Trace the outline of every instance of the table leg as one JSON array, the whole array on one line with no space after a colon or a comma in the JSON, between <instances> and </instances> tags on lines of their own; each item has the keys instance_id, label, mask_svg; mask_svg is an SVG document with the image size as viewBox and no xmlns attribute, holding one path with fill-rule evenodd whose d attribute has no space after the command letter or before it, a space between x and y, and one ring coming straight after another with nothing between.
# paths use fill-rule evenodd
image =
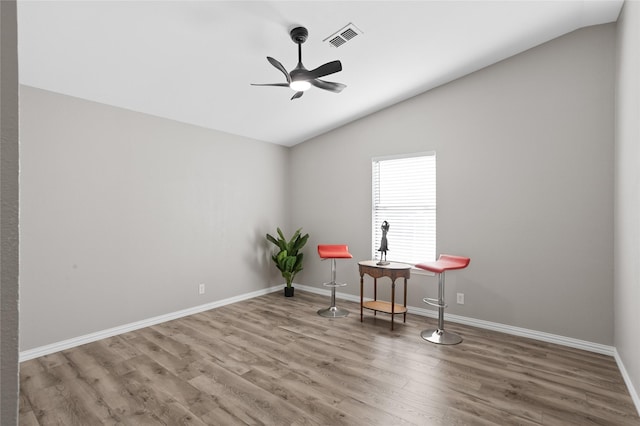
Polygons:
<instances>
[{"instance_id":1,"label":"table leg","mask_svg":"<svg viewBox=\"0 0 640 426\"><path fill-rule=\"evenodd\" d=\"M391 302L391 330L395 329L394 328L395 299L395 280L392 280Z\"/></svg>"},{"instance_id":2,"label":"table leg","mask_svg":"<svg viewBox=\"0 0 640 426\"><path fill-rule=\"evenodd\" d=\"M374 301L377 301L377 278L374 278ZM377 312L378 311L374 310L374 316L376 316Z\"/></svg>"},{"instance_id":3,"label":"table leg","mask_svg":"<svg viewBox=\"0 0 640 426\"><path fill-rule=\"evenodd\" d=\"M360 321L363 322L363 282L364 284L363 276L365 276L361 274L360 283Z\"/></svg>"},{"instance_id":4,"label":"table leg","mask_svg":"<svg viewBox=\"0 0 640 426\"><path fill-rule=\"evenodd\" d=\"M407 280L405 276L404 281L404 305L405 311L403 315L403 322L406 323L406 319L407 295Z\"/></svg>"}]
</instances>

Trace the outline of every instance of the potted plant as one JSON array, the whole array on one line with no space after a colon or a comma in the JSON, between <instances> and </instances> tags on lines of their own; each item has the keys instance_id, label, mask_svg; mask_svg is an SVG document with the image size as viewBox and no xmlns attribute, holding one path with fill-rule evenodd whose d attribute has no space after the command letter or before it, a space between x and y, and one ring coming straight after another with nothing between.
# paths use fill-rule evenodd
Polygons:
<instances>
[{"instance_id":1,"label":"potted plant","mask_svg":"<svg viewBox=\"0 0 640 426\"><path fill-rule=\"evenodd\" d=\"M309 234L301 235L302 228L298 229L289 240L286 239L280 228L277 228L278 239L267 233L265 238L277 247L280 250L272 255L272 259L281 273L286 282L286 286L284 292L286 297L292 297L294 293L294 289L292 285L295 275L303 269L303 253L300 251L309 238Z\"/></svg>"}]
</instances>

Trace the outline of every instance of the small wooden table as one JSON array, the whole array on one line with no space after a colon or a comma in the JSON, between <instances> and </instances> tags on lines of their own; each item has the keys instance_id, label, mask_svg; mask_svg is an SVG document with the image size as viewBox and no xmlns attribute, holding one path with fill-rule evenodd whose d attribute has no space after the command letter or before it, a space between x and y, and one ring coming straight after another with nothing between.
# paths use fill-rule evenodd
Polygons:
<instances>
[{"instance_id":1,"label":"small wooden table","mask_svg":"<svg viewBox=\"0 0 640 426\"><path fill-rule=\"evenodd\" d=\"M407 281L410 277L411 265L391 262L387 265L377 265L377 260L359 261L360 285L360 306L361 322L363 322L363 308L374 310L374 316L377 311L391 314L391 331L394 327L394 315L403 313L403 322L406 322L407 285ZM377 279L383 277L390 277L392 287L391 294L391 302L377 301ZM374 301L364 301L364 277L365 273L374 279ZM395 280L400 277L404 278L404 305L395 304Z\"/></svg>"}]
</instances>

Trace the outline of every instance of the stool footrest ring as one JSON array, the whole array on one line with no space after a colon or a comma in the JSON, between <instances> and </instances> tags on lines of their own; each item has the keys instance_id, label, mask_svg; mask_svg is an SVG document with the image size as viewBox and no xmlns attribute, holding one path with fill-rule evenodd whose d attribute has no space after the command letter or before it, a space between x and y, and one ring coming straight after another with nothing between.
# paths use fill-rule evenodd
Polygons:
<instances>
[{"instance_id":1,"label":"stool footrest ring","mask_svg":"<svg viewBox=\"0 0 640 426\"><path fill-rule=\"evenodd\" d=\"M429 298L423 298L423 302L429 305L441 308L445 308L449 306L448 305L444 303L439 303L441 302L437 299Z\"/></svg>"},{"instance_id":2,"label":"stool footrest ring","mask_svg":"<svg viewBox=\"0 0 640 426\"><path fill-rule=\"evenodd\" d=\"M328 282L327 282L322 284L324 285L322 286L329 287L342 287L347 286L347 283Z\"/></svg>"}]
</instances>

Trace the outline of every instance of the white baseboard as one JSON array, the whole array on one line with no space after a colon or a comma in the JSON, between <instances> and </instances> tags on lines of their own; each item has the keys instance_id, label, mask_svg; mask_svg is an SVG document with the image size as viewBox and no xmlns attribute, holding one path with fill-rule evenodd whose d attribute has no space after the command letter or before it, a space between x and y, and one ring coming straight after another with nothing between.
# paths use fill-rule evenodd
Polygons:
<instances>
[{"instance_id":1,"label":"white baseboard","mask_svg":"<svg viewBox=\"0 0 640 426\"><path fill-rule=\"evenodd\" d=\"M20 352L20 362L102 339L168 321L263 295L283 289L281 284L272 287L190 308L93 333ZM616 354L614 347L538 331L456 315L445 313L445 320L452 322L534 339L612 356ZM437 311L416 307L408 306L408 312L414 314L437 319ZM298 284L294 284L297 289L316 294L329 296L331 290ZM359 302L359 296L337 292L337 297L354 302Z\"/></svg>"},{"instance_id":2,"label":"white baseboard","mask_svg":"<svg viewBox=\"0 0 640 426\"><path fill-rule=\"evenodd\" d=\"M639 416L640 414L640 396L636 390L632 382L624 365L622 360L619 355L617 349L614 348L614 357L629 392L636 408Z\"/></svg>"},{"instance_id":3,"label":"white baseboard","mask_svg":"<svg viewBox=\"0 0 640 426\"><path fill-rule=\"evenodd\" d=\"M528 329L487 321L457 315L445 313L445 321L453 322L480 328L533 339L588 351L606 355L613 356L615 347L596 343L554 334ZM408 307L408 312L433 318L438 318L437 311L422 308L412 307Z\"/></svg>"},{"instance_id":4,"label":"white baseboard","mask_svg":"<svg viewBox=\"0 0 640 426\"><path fill-rule=\"evenodd\" d=\"M21 362L75 347L131 331L154 325L179 318L195 314L219 307L282 290L283 284L272 287L213 302L162 315L96 332L28 350L20 352L19 357L19 361Z\"/></svg>"}]
</instances>

